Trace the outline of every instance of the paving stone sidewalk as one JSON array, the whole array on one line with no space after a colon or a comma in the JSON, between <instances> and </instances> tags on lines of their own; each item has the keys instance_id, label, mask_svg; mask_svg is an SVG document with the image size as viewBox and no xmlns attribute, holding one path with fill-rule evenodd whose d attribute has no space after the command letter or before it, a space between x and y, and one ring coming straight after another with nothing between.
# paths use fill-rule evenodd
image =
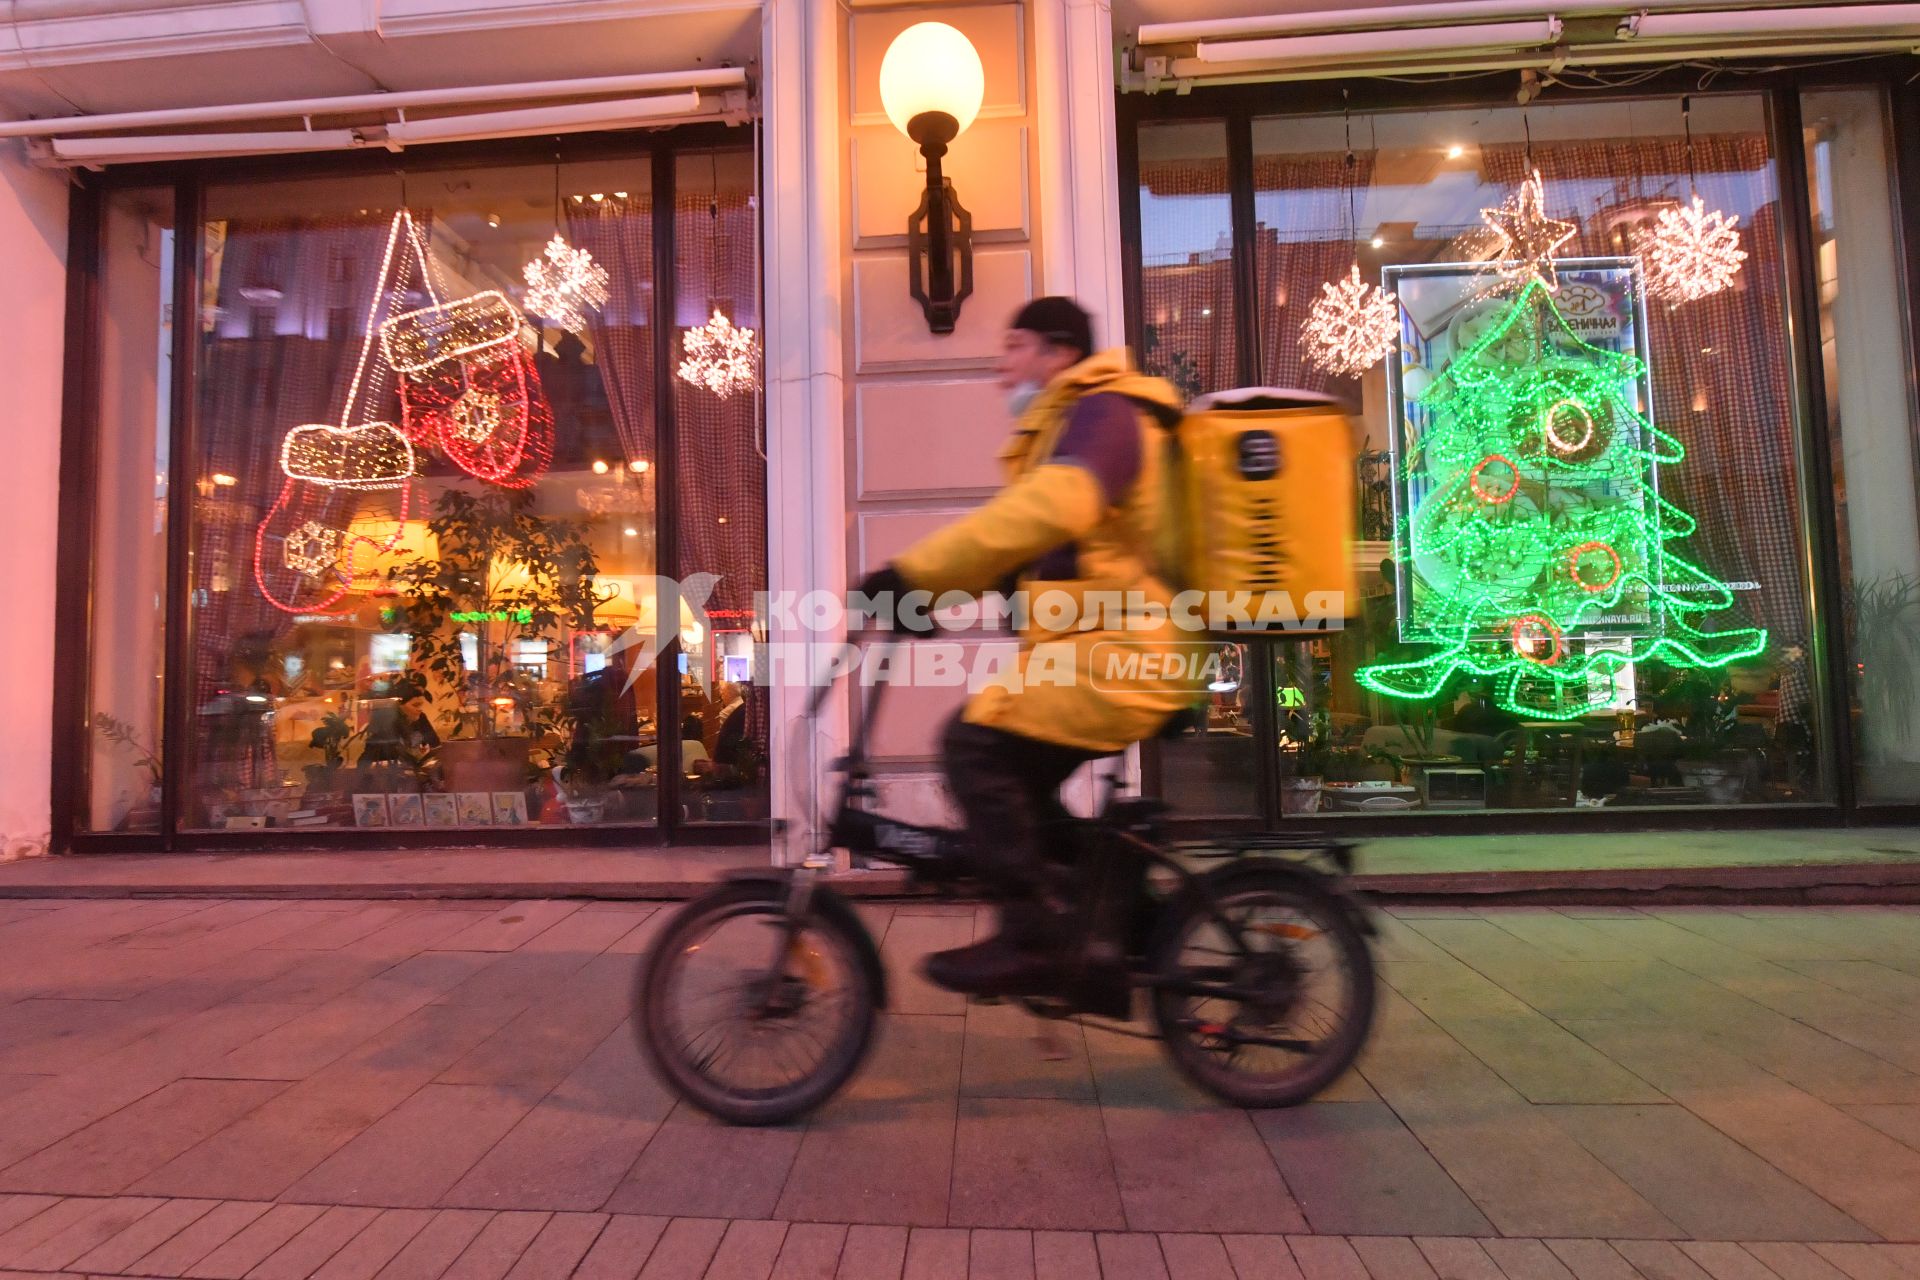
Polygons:
<instances>
[{"instance_id":1,"label":"paving stone sidewalk","mask_svg":"<svg viewBox=\"0 0 1920 1280\"><path fill-rule=\"evenodd\" d=\"M1400 908L1384 917L1382 1019L1356 1070L1311 1105L1261 1114L1224 1108L1182 1085L1148 1042L1073 1028L1065 1061L1042 1059L1018 1011L968 1005L912 976L918 955L974 936L975 911L932 904L861 905L893 974L896 997L873 1058L844 1094L803 1126L729 1130L677 1104L645 1072L627 1024L632 971L662 914L638 902L0 901L0 1280L11 1274L190 1276L208 1280L605 1277L1277 1277L1413 1280L1920 1280L1920 911L1897 908Z\"/></svg>"}]
</instances>

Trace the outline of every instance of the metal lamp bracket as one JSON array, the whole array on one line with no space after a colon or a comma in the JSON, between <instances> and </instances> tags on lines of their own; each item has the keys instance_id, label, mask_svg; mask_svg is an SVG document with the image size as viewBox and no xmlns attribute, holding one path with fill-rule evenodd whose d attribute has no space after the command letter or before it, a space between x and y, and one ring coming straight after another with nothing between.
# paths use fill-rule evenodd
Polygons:
<instances>
[{"instance_id":1,"label":"metal lamp bracket","mask_svg":"<svg viewBox=\"0 0 1920 1280\"><path fill-rule=\"evenodd\" d=\"M971 214L959 203L951 182L942 173L941 159L956 130L951 116L929 112L910 121L909 136L918 142L926 163L927 181L919 204L907 223L910 294L920 304L933 334L952 333L963 303L972 291Z\"/></svg>"}]
</instances>

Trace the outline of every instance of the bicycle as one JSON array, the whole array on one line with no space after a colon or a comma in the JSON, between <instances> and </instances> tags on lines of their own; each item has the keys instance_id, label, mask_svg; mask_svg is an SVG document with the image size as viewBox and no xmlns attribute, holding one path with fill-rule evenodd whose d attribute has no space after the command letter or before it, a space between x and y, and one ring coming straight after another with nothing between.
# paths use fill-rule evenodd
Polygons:
<instances>
[{"instance_id":1,"label":"bicycle","mask_svg":"<svg viewBox=\"0 0 1920 1280\"><path fill-rule=\"evenodd\" d=\"M1055 873L1078 890L1076 932L1057 992L1016 998L1037 1017L1143 1034L1111 1023L1132 1021L1137 990L1147 992L1152 1024L1177 1069L1197 1085L1231 1104L1253 1108L1291 1106L1311 1098L1346 1071L1366 1041L1375 1008L1374 928L1362 898L1346 885L1355 857L1344 842L1255 835L1171 846L1161 841L1156 822L1166 805L1120 794L1112 779L1098 818L1064 820L1055 829ZM962 832L892 819L878 813L866 749L885 685L876 682L844 756L832 765L843 781L819 852L800 866L744 869L682 907L666 922L640 965L633 998L635 1035L658 1075L692 1105L730 1124L775 1124L801 1116L831 1098L862 1064L887 997L887 980L875 942L849 901L822 880L832 849L908 870L910 882L956 896L972 884ZM690 1028L682 1007L690 993L709 1000L725 1021ZM1315 977L1328 977L1339 992L1331 1002L1308 990ZM814 696L806 721L816 718L830 685ZM1271 1057L1277 1070L1256 1069Z\"/></svg>"}]
</instances>

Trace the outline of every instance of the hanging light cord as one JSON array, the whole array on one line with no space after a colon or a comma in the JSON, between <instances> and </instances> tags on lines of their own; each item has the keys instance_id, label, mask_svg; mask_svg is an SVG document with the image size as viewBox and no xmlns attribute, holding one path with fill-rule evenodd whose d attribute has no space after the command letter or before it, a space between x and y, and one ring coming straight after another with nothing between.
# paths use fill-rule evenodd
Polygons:
<instances>
[{"instance_id":1,"label":"hanging light cord","mask_svg":"<svg viewBox=\"0 0 1920 1280\"><path fill-rule=\"evenodd\" d=\"M1343 124L1345 139L1344 178L1349 239L1357 254L1358 245L1355 182L1356 157L1352 145L1349 90L1342 88L1343 108Z\"/></svg>"},{"instance_id":2,"label":"hanging light cord","mask_svg":"<svg viewBox=\"0 0 1920 1280\"><path fill-rule=\"evenodd\" d=\"M763 350L766 332L760 262L762 226L760 203L760 118L757 113L753 119L753 147L750 159L752 170L751 188L753 205L753 280L754 318ZM762 384L763 370L757 368L753 379L755 448L763 462L767 460Z\"/></svg>"},{"instance_id":3,"label":"hanging light cord","mask_svg":"<svg viewBox=\"0 0 1920 1280\"><path fill-rule=\"evenodd\" d=\"M1691 196L1697 197L1697 172L1695 162L1695 151L1690 119L1691 111L1691 96L1682 96L1681 103L1686 160L1688 169Z\"/></svg>"}]
</instances>

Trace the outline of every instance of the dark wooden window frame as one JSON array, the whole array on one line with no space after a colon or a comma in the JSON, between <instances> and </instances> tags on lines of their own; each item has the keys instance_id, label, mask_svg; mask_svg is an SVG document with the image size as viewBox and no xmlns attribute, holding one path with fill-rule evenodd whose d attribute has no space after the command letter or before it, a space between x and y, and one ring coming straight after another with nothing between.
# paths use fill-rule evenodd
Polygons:
<instances>
[{"instance_id":1,"label":"dark wooden window frame","mask_svg":"<svg viewBox=\"0 0 1920 1280\"><path fill-rule=\"evenodd\" d=\"M127 166L77 175L70 202L54 637L51 841L55 853L553 846L557 842L583 846L752 845L769 839L770 822L697 822L683 819L679 735L661 738L657 818L653 822L570 827L487 828L453 832L339 828L228 832L179 828L189 716L175 685L191 651L191 503L200 352L195 325L175 324L170 415L166 566L165 698L161 731L162 797L159 832L85 832L81 824L89 799L89 701L94 591L92 564L100 427L100 342L106 200L115 192L141 187L172 189L175 207L173 315L198 315L204 196L209 184L332 176L395 176L514 164L553 164L557 148L553 137L423 147L398 154L368 152ZM752 151L745 131L721 125L693 125L655 132L615 132L567 136L558 143L561 162L626 160L650 166L654 281L652 304L656 449L655 541L661 566L678 565L677 486L698 479L680 474L674 401L675 163L677 156L711 150ZM680 695L677 631L655 663L657 706L678 710Z\"/></svg>"},{"instance_id":2,"label":"dark wooden window frame","mask_svg":"<svg viewBox=\"0 0 1920 1280\"><path fill-rule=\"evenodd\" d=\"M1833 430L1824 391L1815 299L1817 286L1800 99L1805 91L1866 87L1882 90L1888 109L1892 187L1909 323L1920 323L1920 93L1908 59L1871 59L1840 66L1778 67L1733 63L1704 90L1699 68L1666 71L1628 87L1576 90L1547 84L1536 100L1549 105L1595 100L1740 93L1764 96L1782 207L1782 249L1787 278L1797 463L1803 477L1801 500L1822 771L1829 799L1817 802L1713 808L1472 811L1286 820L1285 831L1356 837L1478 832L1572 832L1661 828L1715 829L1920 823L1920 803L1864 804L1858 795L1849 709L1850 661L1845 635L1832 458ZM1135 351L1143 338L1139 135L1144 124L1181 120L1222 122L1226 136L1233 245L1236 373L1242 385L1256 384L1260 318L1251 252L1254 236L1251 124L1258 117L1340 114L1344 104L1354 112L1511 105L1518 73L1505 72L1418 84L1367 78L1192 88L1191 92L1119 93L1116 105L1126 329ZM1257 657L1246 665L1255 700L1257 787L1253 817L1178 824L1207 832L1280 827L1278 742L1258 724L1273 719L1274 663ZM1149 791L1160 789L1160 746L1143 746L1143 774ZM1910 391L1920 385L1920 363L1910 348L1907 372ZM1273 642L1254 641L1256 655Z\"/></svg>"}]
</instances>

